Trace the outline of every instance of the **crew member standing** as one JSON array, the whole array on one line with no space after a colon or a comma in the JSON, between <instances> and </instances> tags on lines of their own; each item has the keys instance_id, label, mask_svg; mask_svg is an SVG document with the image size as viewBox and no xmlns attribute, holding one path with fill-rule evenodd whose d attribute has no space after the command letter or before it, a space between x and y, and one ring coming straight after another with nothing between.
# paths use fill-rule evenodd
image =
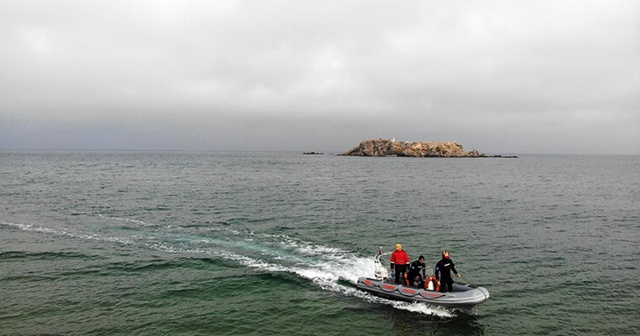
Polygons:
<instances>
[{"instance_id":1,"label":"crew member standing","mask_svg":"<svg viewBox=\"0 0 640 336\"><path fill-rule=\"evenodd\" d=\"M395 269L395 277L394 279L396 284L404 284L405 274L407 270L407 267L410 263L410 259L406 251L403 250L401 244L396 244L396 251L392 252L390 263L390 268L393 273Z\"/></svg>"},{"instance_id":2,"label":"crew member standing","mask_svg":"<svg viewBox=\"0 0 640 336\"><path fill-rule=\"evenodd\" d=\"M451 271L453 271L456 276L459 277L461 276L455 268L455 264L450 258L449 251L442 251L442 259L436 264L435 269L435 277L439 280L440 284L440 292L452 291L453 280L451 276Z\"/></svg>"}]
</instances>

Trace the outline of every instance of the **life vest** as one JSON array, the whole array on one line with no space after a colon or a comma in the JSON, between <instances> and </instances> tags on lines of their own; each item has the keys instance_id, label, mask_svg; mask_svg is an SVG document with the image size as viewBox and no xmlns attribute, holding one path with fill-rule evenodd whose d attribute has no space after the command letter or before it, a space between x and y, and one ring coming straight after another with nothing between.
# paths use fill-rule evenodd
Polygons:
<instances>
[{"instance_id":1,"label":"life vest","mask_svg":"<svg viewBox=\"0 0 640 336\"><path fill-rule=\"evenodd\" d=\"M426 290L432 290L439 291L440 289L440 283L435 276L429 276L425 281L424 285Z\"/></svg>"}]
</instances>

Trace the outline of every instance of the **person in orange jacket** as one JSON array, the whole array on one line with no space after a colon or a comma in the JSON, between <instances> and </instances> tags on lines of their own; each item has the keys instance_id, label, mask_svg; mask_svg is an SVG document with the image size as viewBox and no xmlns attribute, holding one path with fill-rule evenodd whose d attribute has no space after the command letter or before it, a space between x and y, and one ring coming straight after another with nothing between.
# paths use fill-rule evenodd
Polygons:
<instances>
[{"instance_id":1,"label":"person in orange jacket","mask_svg":"<svg viewBox=\"0 0 640 336\"><path fill-rule=\"evenodd\" d=\"M395 277L394 279L396 284L404 284L405 275L407 268L410 263L410 259L406 251L403 250L401 244L396 244L396 251L392 252L390 263L390 267L393 274L395 271Z\"/></svg>"}]
</instances>

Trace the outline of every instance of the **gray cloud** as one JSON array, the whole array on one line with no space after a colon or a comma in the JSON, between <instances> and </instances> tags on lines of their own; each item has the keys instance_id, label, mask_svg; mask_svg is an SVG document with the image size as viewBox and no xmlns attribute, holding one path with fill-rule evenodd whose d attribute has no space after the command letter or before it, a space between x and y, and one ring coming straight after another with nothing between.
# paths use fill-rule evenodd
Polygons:
<instances>
[{"instance_id":1,"label":"gray cloud","mask_svg":"<svg viewBox=\"0 0 640 336\"><path fill-rule=\"evenodd\" d=\"M0 9L0 148L299 150L345 150L367 138L385 137L409 140L454 140L486 152L640 153L640 4L636 1L486 1L480 2L364 1L2 1Z\"/></svg>"}]
</instances>

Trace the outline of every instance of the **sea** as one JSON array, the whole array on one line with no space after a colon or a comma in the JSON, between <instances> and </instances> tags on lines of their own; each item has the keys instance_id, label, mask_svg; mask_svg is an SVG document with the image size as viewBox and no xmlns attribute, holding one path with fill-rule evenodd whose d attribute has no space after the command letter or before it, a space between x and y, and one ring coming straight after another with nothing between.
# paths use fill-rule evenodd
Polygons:
<instances>
[{"instance_id":1,"label":"sea","mask_svg":"<svg viewBox=\"0 0 640 336\"><path fill-rule=\"evenodd\" d=\"M347 157L330 154L311 155L295 152L125 152L1 151L0 156L0 335L640 335L640 156L521 155L517 158L447 158ZM413 260L423 255L431 273L443 250L449 251L463 282L486 287L492 297L471 311L457 311L424 304L382 299L355 288L359 276L373 276L373 257L382 249L385 267L396 244L400 242Z\"/></svg>"}]
</instances>

